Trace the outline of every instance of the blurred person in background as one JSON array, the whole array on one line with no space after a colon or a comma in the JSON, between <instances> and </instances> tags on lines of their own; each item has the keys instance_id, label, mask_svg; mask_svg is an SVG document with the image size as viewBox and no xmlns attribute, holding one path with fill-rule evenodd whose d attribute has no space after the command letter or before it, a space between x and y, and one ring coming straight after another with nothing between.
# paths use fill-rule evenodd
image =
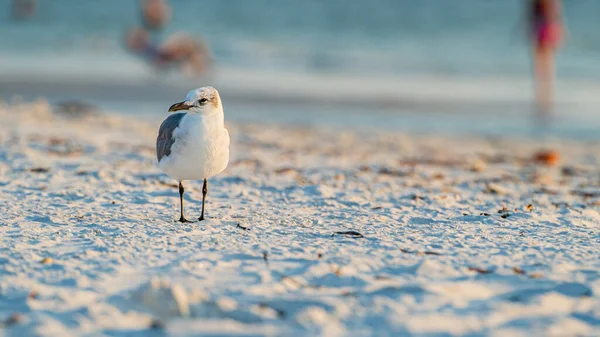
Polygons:
<instances>
[{"instance_id":1,"label":"blurred person in background","mask_svg":"<svg viewBox=\"0 0 600 337\"><path fill-rule=\"evenodd\" d=\"M23 20L29 18L35 14L37 8L37 4L36 0L13 0L12 5L12 19Z\"/></svg>"},{"instance_id":2,"label":"blurred person in background","mask_svg":"<svg viewBox=\"0 0 600 337\"><path fill-rule=\"evenodd\" d=\"M170 21L172 12L170 7L166 0L141 0L140 5L141 19L143 27L148 30L153 31L159 31L165 28Z\"/></svg>"},{"instance_id":3,"label":"blurred person in background","mask_svg":"<svg viewBox=\"0 0 600 337\"><path fill-rule=\"evenodd\" d=\"M153 42L148 31L142 28L134 28L128 32L125 43L128 49L148 61L159 70L166 70L174 66L178 67L184 72L193 76L198 76L205 75L211 64L211 59L210 52L204 43L195 40L186 34L180 33L171 35L167 40L161 43L157 43Z\"/></svg>"},{"instance_id":4,"label":"blurred person in background","mask_svg":"<svg viewBox=\"0 0 600 337\"><path fill-rule=\"evenodd\" d=\"M126 38L126 43L127 49L149 62L158 70L167 70L173 67L178 67L184 72L192 76L200 76L205 75L212 63L210 52L206 44L191 37L184 33L179 33L173 34L163 41L155 35L166 27L171 19L171 8L166 0L140 0L140 10L142 27L133 29L128 32Z\"/></svg>"},{"instance_id":5,"label":"blurred person in background","mask_svg":"<svg viewBox=\"0 0 600 337\"><path fill-rule=\"evenodd\" d=\"M545 115L549 112L552 106L553 98L553 84L555 69L555 61L554 63L555 52L562 42L563 28L560 5L559 0L529 0L528 16L530 37L532 43L535 81L536 87L536 102L538 109L538 114Z\"/></svg>"}]
</instances>

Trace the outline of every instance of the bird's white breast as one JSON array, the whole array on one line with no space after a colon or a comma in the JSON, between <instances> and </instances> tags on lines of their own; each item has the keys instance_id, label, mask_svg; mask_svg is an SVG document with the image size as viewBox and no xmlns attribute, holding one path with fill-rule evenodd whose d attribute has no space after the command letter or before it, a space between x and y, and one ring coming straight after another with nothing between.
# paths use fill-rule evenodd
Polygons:
<instances>
[{"instance_id":1,"label":"bird's white breast","mask_svg":"<svg viewBox=\"0 0 600 337\"><path fill-rule=\"evenodd\" d=\"M178 180L201 180L212 176L224 170L228 164L229 156L229 138L228 131L224 128L222 116L209 116L193 113L189 113L183 117L178 128L172 133L175 140L171 148L171 154L163 158L159 163L159 167L170 176Z\"/></svg>"}]
</instances>

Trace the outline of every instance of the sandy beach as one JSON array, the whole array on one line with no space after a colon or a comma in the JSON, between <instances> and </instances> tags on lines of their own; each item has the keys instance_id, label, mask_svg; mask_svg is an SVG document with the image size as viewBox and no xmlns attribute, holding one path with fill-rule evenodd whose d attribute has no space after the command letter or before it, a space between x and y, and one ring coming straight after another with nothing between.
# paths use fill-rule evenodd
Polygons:
<instances>
[{"instance_id":1,"label":"sandy beach","mask_svg":"<svg viewBox=\"0 0 600 337\"><path fill-rule=\"evenodd\" d=\"M161 118L126 117L93 111L87 114L62 112L42 100L4 105L0 106L0 210L0 334L11 336L139 336L223 334L244 335L404 335L427 336L481 335L504 336L592 336L600 334L600 220L599 141L538 141L525 138L421 135L336 128L226 123L232 139L230 164L226 171L210 180L206 222L179 224L177 183L158 171L153 145ZM187 216L196 218L200 213L201 182L186 183ZM560 157L536 161L535 152L553 148Z\"/></svg>"}]
</instances>

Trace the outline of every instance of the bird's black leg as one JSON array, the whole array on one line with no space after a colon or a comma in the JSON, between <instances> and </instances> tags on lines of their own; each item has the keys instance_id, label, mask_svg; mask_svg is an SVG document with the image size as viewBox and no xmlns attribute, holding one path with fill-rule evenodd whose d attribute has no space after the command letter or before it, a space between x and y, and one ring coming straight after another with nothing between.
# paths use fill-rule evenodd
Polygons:
<instances>
[{"instance_id":1,"label":"bird's black leg","mask_svg":"<svg viewBox=\"0 0 600 337\"><path fill-rule=\"evenodd\" d=\"M205 207L205 201L207 193L207 179L204 179L203 189L202 191L203 195L202 204L201 217L200 215L199 221L201 221L205 219L204 217Z\"/></svg>"},{"instance_id":2,"label":"bird's black leg","mask_svg":"<svg viewBox=\"0 0 600 337\"><path fill-rule=\"evenodd\" d=\"M184 192L184 188L181 181L179 183L180 205L180 211L181 215L179 221L183 223L190 222L184 216L183 196Z\"/></svg>"}]
</instances>

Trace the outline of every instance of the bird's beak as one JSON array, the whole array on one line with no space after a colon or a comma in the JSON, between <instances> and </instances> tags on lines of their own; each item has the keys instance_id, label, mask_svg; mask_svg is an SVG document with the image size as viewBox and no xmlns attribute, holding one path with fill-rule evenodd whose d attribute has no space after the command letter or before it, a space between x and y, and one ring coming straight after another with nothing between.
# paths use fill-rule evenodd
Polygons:
<instances>
[{"instance_id":1,"label":"bird's beak","mask_svg":"<svg viewBox=\"0 0 600 337\"><path fill-rule=\"evenodd\" d=\"M182 110L188 110L190 106L186 104L186 100L182 102L176 103L171 106L168 111L171 112Z\"/></svg>"}]
</instances>

